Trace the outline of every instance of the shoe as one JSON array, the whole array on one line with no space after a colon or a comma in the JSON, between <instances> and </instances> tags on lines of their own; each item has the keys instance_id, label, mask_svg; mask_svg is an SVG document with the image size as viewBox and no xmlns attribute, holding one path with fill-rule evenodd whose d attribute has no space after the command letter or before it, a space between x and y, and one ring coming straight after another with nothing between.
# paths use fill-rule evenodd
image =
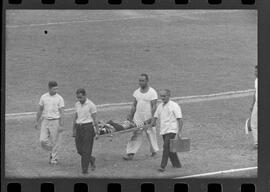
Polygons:
<instances>
[{"instance_id":1,"label":"shoe","mask_svg":"<svg viewBox=\"0 0 270 192\"><path fill-rule=\"evenodd\" d=\"M159 172L164 172L165 170L165 169L161 167L159 168L158 169Z\"/></svg>"},{"instance_id":2,"label":"shoe","mask_svg":"<svg viewBox=\"0 0 270 192\"><path fill-rule=\"evenodd\" d=\"M87 175L88 173L88 171L82 171L83 176L84 175Z\"/></svg>"},{"instance_id":3,"label":"shoe","mask_svg":"<svg viewBox=\"0 0 270 192\"><path fill-rule=\"evenodd\" d=\"M155 155L158 153L154 152L151 154L151 157L157 156Z\"/></svg>"},{"instance_id":4,"label":"shoe","mask_svg":"<svg viewBox=\"0 0 270 192\"><path fill-rule=\"evenodd\" d=\"M49 164L51 164L52 158L52 154L50 152L49 160Z\"/></svg>"},{"instance_id":5,"label":"shoe","mask_svg":"<svg viewBox=\"0 0 270 192\"><path fill-rule=\"evenodd\" d=\"M256 150L258 149L258 144L254 144L254 145L253 149Z\"/></svg>"},{"instance_id":6,"label":"shoe","mask_svg":"<svg viewBox=\"0 0 270 192\"><path fill-rule=\"evenodd\" d=\"M173 166L173 168L178 169L182 167L183 166Z\"/></svg>"},{"instance_id":7,"label":"shoe","mask_svg":"<svg viewBox=\"0 0 270 192\"><path fill-rule=\"evenodd\" d=\"M93 172L96 168L95 161L95 157L92 157L92 161L90 162L91 164L91 169Z\"/></svg>"},{"instance_id":8,"label":"shoe","mask_svg":"<svg viewBox=\"0 0 270 192\"><path fill-rule=\"evenodd\" d=\"M57 163L58 165L58 160L56 159L52 160L51 159L50 164L56 165Z\"/></svg>"},{"instance_id":9,"label":"shoe","mask_svg":"<svg viewBox=\"0 0 270 192\"><path fill-rule=\"evenodd\" d=\"M123 159L129 161L127 160L132 160L134 156L134 154L127 154L127 155L123 157Z\"/></svg>"}]
</instances>

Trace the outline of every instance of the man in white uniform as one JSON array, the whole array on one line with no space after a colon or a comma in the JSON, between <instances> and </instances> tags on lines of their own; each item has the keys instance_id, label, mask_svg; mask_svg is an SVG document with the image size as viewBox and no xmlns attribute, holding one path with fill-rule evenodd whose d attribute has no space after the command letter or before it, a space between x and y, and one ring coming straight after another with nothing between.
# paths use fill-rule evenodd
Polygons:
<instances>
[{"instance_id":1,"label":"man in white uniform","mask_svg":"<svg viewBox=\"0 0 270 192\"><path fill-rule=\"evenodd\" d=\"M40 141L42 148L50 152L50 159L49 163L53 164L57 164L58 163L58 159L57 155L58 149L60 142L61 133L63 130L63 115L64 101L62 97L57 93L58 91L58 87L57 82L53 81L50 81L48 85L50 91L46 93L41 96L39 103L39 109L37 113L36 118L35 128L38 129L40 126Z\"/></svg>"},{"instance_id":2,"label":"man in white uniform","mask_svg":"<svg viewBox=\"0 0 270 192\"><path fill-rule=\"evenodd\" d=\"M178 134L179 137L181 137L182 128L183 124L182 119L182 112L180 106L175 102L170 100L170 90L166 89L160 92L160 97L162 101L162 103L158 106L156 111L152 120L152 125L155 126L156 124L156 120L159 119L160 123L160 134L162 135L164 143L163 148L163 152L161 164L159 169L158 170L162 172L165 171L169 157L174 168L180 168L181 164L178 158L177 153L170 152L170 140L176 138L174 137Z\"/></svg>"},{"instance_id":3,"label":"man in white uniform","mask_svg":"<svg viewBox=\"0 0 270 192\"><path fill-rule=\"evenodd\" d=\"M258 112L257 114L258 108L258 77L257 66L255 66L255 77L256 75L255 84L255 92L253 102L251 109L251 128L253 136L254 142L254 148L257 149L258 141L258 135L257 137L258 129L258 121L257 123L258 116Z\"/></svg>"},{"instance_id":4,"label":"man in white uniform","mask_svg":"<svg viewBox=\"0 0 270 192\"><path fill-rule=\"evenodd\" d=\"M156 109L156 105L158 97L157 93L153 88L148 85L149 79L147 74L141 74L139 80L139 84L140 88L136 89L133 95L134 97L134 101L132 106L131 111L128 117L129 122L130 121L134 121L134 122L137 126L141 126L145 124L150 124ZM156 129L155 127L151 127L146 130L140 130L134 131L130 141L128 142L126 151L127 155L123 158L126 160L132 160L135 154L139 149L142 142L142 137L144 131L150 144L150 146L151 156L155 156L156 152L159 150L157 142L156 133Z\"/></svg>"}]
</instances>

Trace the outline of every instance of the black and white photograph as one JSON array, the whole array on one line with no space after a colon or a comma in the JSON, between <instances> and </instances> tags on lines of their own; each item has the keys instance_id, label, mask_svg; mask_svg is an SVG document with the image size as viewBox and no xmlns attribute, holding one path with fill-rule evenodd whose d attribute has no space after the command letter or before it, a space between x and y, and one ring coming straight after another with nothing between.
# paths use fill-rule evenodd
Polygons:
<instances>
[{"instance_id":1,"label":"black and white photograph","mask_svg":"<svg viewBox=\"0 0 270 192\"><path fill-rule=\"evenodd\" d=\"M6 13L5 56L5 178L12 178L144 178L173 178L177 179L192 178L257 178L258 158L258 71L258 36L257 10L202 10L85 10L7 9Z\"/></svg>"}]
</instances>

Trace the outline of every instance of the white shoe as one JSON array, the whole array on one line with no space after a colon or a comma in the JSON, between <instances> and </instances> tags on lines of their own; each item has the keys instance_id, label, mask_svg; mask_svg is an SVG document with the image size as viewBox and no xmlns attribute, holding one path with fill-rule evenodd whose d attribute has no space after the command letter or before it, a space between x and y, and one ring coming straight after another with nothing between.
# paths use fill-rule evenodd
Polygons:
<instances>
[{"instance_id":1,"label":"white shoe","mask_svg":"<svg viewBox=\"0 0 270 192\"><path fill-rule=\"evenodd\" d=\"M58 165L58 160L56 159L52 159L50 162L50 164L56 165L57 163Z\"/></svg>"}]
</instances>

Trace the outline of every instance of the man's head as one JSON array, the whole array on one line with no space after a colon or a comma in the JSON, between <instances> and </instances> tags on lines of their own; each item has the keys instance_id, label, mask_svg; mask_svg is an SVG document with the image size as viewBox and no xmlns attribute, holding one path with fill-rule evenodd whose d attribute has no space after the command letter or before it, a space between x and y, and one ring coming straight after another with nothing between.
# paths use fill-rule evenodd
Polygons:
<instances>
[{"instance_id":1,"label":"man's head","mask_svg":"<svg viewBox=\"0 0 270 192\"><path fill-rule=\"evenodd\" d=\"M58 91L58 85L56 81L51 81L48 83L49 93L51 95L55 95Z\"/></svg>"},{"instance_id":2,"label":"man's head","mask_svg":"<svg viewBox=\"0 0 270 192\"><path fill-rule=\"evenodd\" d=\"M165 105L169 100L171 95L171 94L170 90L166 89L164 89L160 91L160 98Z\"/></svg>"},{"instance_id":3,"label":"man's head","mask_svg":"<svg viewBox=\"0 0 270 192\"><path fill-rule=\"evenodd\" d=\"M81 88L79 89L77 89L76 94L76 96L79 102L82 104L86 101L86 93L85 89Z\"/></svg>"},{"instance_id":4,"label":"man's head","mask_svg":"<svg viewBox=\"0 0 270 192\"><path fill-rule=\"evenodd\" d=\"M148 75L143 73L143 74L140 75L139 80L139 86L143 89L147 87L148 85L149 78Z\"/></svg>"},{"instance_id":5,"label":"man's head","mask_svg":"<svg viewBox=\"0 0 270 192\"><path fill-rule=\"evenodd\" d=\"M255 76L258 77L258 69L256 64L255 69Z\"/></svg>"}]
</instances>

